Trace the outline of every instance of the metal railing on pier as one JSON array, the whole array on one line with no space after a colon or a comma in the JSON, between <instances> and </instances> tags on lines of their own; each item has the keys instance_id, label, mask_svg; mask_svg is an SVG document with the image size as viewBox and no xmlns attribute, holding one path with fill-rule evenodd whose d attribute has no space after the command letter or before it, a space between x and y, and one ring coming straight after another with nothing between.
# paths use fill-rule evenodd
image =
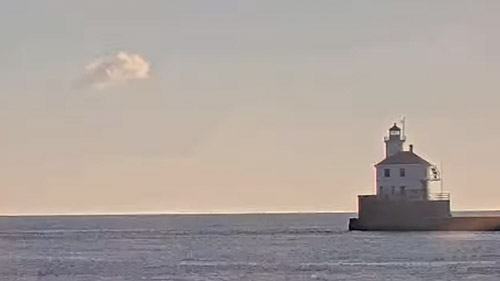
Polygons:
<instances>
[{"instance_id":1,"label":"metal railing on pier","mask_svg":"<svg viewBox=\"0 0 500 281\"><path fill-rule=\"evenodd\" d=\"M431 193L428 195L428 199L431 200L450 200L450 193Z\"/></svg>"}]
</instances>

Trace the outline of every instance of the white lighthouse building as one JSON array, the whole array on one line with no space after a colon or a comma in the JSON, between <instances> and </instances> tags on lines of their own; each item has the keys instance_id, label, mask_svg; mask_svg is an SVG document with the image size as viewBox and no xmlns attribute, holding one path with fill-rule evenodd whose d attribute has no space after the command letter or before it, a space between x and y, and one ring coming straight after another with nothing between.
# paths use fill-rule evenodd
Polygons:
<instances>
[{"instance_id":1,"label":"white lighthouse building","mask_svg":"<svg viewBox=\"0 0 500 281\"><path fill-rule=\"evenodd\" d=\"M413 150L413 145L409 145L409 150L404 150L404 145L406 138L395 122L389 130L389 134L385 138L385 152L386 158L375 165L376 171L376 186L377 196L386 199L428 200L430 195L429 192L429 182L439 180L437 168L416 154Z\"/></svg>"},{"instance_id":2,"label":"white lighthouse building","mask_svg":"<svg viewBox=\"0 0 500 281\"><path fill-rule=\"evenodd\" d=\"M396 123L389 130L389 134L385 138L385 159L376 164L376 194L358 195L358 217L349 219L349 230L376 231L480 231L500 231L500 217L452 217L450 203L450 194L441 192L435 193L429 192L430 182L440 180L437 168L432 165L414 152L412 144L407 151L404 146L406 139L404 133L404 122L402 130Z\"/></svg>"}]
</instances>

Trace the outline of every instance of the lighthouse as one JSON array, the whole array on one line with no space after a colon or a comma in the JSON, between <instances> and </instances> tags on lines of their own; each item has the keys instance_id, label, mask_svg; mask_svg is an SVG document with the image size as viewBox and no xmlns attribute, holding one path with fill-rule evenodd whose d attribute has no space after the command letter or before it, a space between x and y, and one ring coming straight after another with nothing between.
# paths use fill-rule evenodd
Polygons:
<instances>
[{"instance_id":1,"label":"lighthouse","mask_svg":"<svg viewBox=\"0 0 500 281\"><path fill-rule=\"evenodd\" d=\"M437 168L414 152L413 144L409 146L409 150L404 150L404 144L406 137L401 134L401 129L395 124L389 129L388 134L385 138L385 158L375 165L376 173L376 184L377 196L386 199L400 199L423 200L429 199L429 182L439 180L437 176Z\"/></svg>"},{"instance_id":2,"label":"lighthouse","mask_svg":"<svg viewBox=\"0 0 500 281\"><path fill-rule=\"evenodd\" d=\"M449 193L431 193L429 187L431 182L440 180L439 172L435 166L415 153L413 145L410 145L407 151L404 146L406 139L404 132L404 122L401 128L395 123L388 131L388 135L384 138L385 146L385 158L375 164L376 182L376 194L358 195L358 217L349 219L349 230L380 231L458 231L482 231L489 230L500 231L500 217L453 217L451 213Z\"/></svg>"},{"instance_id":3,"label":"lighthouse","mask_svg":"<svg viewBox=\"0 0 500 281\"><path fill-rule=\"evenodd\" d=\"M406 137L404 133L404 126L400 128L395 122L384 138L385 148L385 158L375 164L375 184L376 194L358 196L358 218L350 220L350 229L365 230L432 229L436 220L445 219L451 217L449 194L439 193L431 193L429 187L431 182L439 180L439 174L437 168L414 151L414 146L410 145L405 150Z\"/></svg>"}]
</instances>

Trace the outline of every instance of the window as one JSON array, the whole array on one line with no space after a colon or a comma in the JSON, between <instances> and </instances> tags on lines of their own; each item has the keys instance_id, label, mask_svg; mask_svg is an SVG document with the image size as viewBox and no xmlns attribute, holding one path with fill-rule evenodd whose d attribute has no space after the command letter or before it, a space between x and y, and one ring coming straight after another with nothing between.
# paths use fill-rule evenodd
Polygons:
<instances>
[{"instance_id":1,"label":"window","mask_svg":"<svg viewBox=\"0 0 500 281\"><path fill-rule=\"evenodd\" d=\"M400 168L400 177L405 177L406 173L405 168Z\"/></svg>"},{"instance_id":2,"label":"window","mask_svg":"<svg viewBox=\"0 0 500 281\"><path fill-rule=\"evenodd\" d=\"M406 196L406 187L404 186L400 186L400 194L404 196L405 194Z\"/></svg>"},{"instance_id":3,"label":"window","mask_svg":"<svg viewBox=\"0 0 500 281\"><path fill-rule=\"evenodd\" d=\"M386 177L390 177L390 169L384 169L384 176Z\"/></svg>"}]
</instances>

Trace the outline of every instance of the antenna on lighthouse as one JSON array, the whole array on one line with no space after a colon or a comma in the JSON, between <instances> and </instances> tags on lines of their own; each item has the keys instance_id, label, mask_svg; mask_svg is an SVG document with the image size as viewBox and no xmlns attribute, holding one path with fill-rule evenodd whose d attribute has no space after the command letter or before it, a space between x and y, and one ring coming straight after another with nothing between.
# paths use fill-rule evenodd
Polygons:
<instances>
[{"instance_id":1,"label":"antenna on lighthouse","mask_svg":"<svg viewBox=\"0 0 500 281\"><path fill-rule=\"evenodd\" d=\"M405 116L402 116L401 121L400 120L402 127L402 136L405 140L406 137L405 132Z\"/></svg>"},{"instance_id":2,"label":"antenna on lighthouse","mask_svg":"<svg viewBox=\"0 0 500 281\"><path fill-rule=\"evenodd\" d=\"M441 160L440 163L440 192L442 193L444 192L443 181L443 165Z\"/></svg>"}]
</instances>

